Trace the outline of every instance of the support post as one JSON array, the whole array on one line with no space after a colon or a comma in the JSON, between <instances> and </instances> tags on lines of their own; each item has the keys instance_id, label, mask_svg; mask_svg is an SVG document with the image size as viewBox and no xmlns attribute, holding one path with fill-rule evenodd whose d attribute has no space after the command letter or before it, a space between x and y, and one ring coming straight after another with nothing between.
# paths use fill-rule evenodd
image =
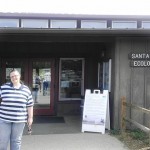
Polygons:
<instances>
[{"instance_id":1,"label":"support post","mask_svg":"<svg viewBox=\"0 0 150 150\"><path fill-rule=\"evenodd\" d=\"M150 130L148 136L149 134L149 146L150 144ZM149 129L150 127L150 120L149 122Z\"/></svg>"}]
</instances>

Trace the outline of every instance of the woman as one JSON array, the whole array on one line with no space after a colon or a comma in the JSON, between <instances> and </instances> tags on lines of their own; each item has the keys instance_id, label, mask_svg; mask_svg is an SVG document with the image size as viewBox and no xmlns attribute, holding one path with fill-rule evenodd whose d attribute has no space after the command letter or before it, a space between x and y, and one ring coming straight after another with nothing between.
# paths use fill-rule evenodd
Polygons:
<instances>
[{"instance_id":1,"label":"woman","mask_svg":"<svg viewBox=\"0 0 150 150\"><path fill-rule=\"evenodd\" d=\"M2 99L2 101L0 107L0 150L7 150L7 147L10 140L10 150L20 150L21 145L21 141L23 132L25 126L25 122L27 122L28 126L31 127L33 120L33 100L31 92L28 87L22 84L21 85L20 79L21 75L20 74L17 70L13 70L10 72L10 76L11 82L5 84L0 87L0 96Z\"/></svg>"}]
</instances>

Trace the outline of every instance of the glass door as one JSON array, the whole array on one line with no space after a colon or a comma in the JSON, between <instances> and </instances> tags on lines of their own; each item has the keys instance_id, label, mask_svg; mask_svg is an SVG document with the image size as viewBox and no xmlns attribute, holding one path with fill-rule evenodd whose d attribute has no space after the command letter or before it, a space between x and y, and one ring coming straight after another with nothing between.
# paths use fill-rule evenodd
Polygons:
<instances>
[{"instance_id":1,"label":"glass door","mask_svg":"<svg viewBox=\"0 0 150 150\"><path fill-rule=\"evenodd\" d=\"M51 114L53 111L53 97L51 86L53 84L52 79L52 65L51 61L47 60L43 60L39 59L41 60L32 60L31 65L32 66L30 75L32 80L31 79L30 84L34 101L35 104L34 107L35 114L46 115Z\"/></svg>"},{"instance_id":2,"label":"glass door","mask_svg":"<svg viewBox=\"0 0 150 150\"><path fill-rule=\"evenodd\" d=\"M9 74L12 69L16 69L20 72L21 76L21 80L24 84L28 86L32 92L35 104L34 107L34 115L53 115L54 111L53 106L54 108L53 101L54 99L53 88L51 88L53 84L53 79L52 81L53 75L53 69L54 69L52 60L41 59L36 60L32 59L3 59L2 62L2 84L8 82L10 82Z\"/></svg>"}]
</instances>

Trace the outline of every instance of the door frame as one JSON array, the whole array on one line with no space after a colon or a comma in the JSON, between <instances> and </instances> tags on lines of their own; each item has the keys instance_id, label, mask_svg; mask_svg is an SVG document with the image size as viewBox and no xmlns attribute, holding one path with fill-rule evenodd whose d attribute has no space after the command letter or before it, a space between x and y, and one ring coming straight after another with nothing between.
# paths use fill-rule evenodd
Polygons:
<instances>
[{"instance_id":1,"label":"door frame","mask_svg":"<svg viewBox=\"0 0 150 150\"><path fill-rule=\"evenodd\" d=\"M54 105L54 70L55 72L54 65L54 59L44 58L32 58L30 59L29 60L29 71L28 76L29 76L28 80L29 78L29 85L33 84L32 83L32 77L33 79L32 74L32 63L35 61L42 61L40 62L49 61L51 64L51 77L50 92L50 108L48 109L34 109L34 115L53 115L55 114Z\"/></svg>"}]
</instances>

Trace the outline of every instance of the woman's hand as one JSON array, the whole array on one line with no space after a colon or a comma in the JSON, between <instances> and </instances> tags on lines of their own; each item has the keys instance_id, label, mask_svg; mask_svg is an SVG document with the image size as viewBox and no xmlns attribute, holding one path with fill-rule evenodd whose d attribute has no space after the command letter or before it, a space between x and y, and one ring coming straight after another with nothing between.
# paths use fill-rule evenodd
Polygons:
<instances>
[{"instance_id":1,"label":"woman's hand","mask_svg":"<svg viewBox=\"0 0 150 150\"><path fill-rule=\"evenodd\" d=\"M33 121L33 117L28 117L27 123L29 127L32 126Z\"/></svg>"}]
</instances>

